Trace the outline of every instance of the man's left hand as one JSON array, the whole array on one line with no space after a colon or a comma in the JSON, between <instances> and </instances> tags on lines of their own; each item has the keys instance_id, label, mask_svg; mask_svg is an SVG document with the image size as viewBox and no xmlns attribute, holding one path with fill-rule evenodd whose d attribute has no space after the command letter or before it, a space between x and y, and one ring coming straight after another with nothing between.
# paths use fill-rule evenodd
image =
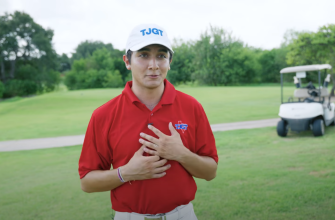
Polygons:
<instances>
[{"instance_id":1,"label":"man's left hand","mask_svg":"<svg viewBox=\"0 0 335 220\"><path fill-rule=\"evenodd\" d=\"M186 154L190 152L183 144L180 135L173 126L171 122L169 124L169 129L171 133L171 136L166 135L156 128L154 126L150 125L147 127L151 130L158 136L158 139L144 133L140 133L141 139L139 139L139 142L144 145L145 145L144 151L152 155L156 155L169 160L174 160L180 162L180 161Z\"/></svg>"}]
</instances>

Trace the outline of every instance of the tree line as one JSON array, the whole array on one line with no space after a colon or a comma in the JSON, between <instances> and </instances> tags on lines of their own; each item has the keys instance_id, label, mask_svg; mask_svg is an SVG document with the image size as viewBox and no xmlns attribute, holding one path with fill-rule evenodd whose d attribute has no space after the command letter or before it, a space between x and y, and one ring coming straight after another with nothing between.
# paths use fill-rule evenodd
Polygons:
<instances>
[{"instance_id":1,"label":"tree line","mask_svg":"<svg viewBox=\"0 0 335 220\"><path fill-rule=\"evenodd\" d=\"M64 54L58 55L52 46L53 30L44 28L38 24L26 13L17 11L11 14L7 13L0 17L0 97L24 96L52 91L58 86L61 81L71 90L93 88L110 88L123 87L127 81L131 80L131 73L126 68L122 59L124 52L113 47L111 43L106 44L99 41L84 41L77 46L71 57ZM275 83L280 81L279 70L288 66L322 63L328 63L335 67L335 24L329 24L319 28L317 32L310 32L306 31L298 32L291 30L285 34L284 41L279 48L275 48L271 50L265 50L249 46L222 28L210 26L206 31L201 34L198 40L190 41L185 41L181 39L173 39L174 54L171 69L167 76L168 80L176 85L190 82L214 86L237 85L255 83Z\"/></svg>"},{"instance_id":2,"label":"tree line","mask_svg":"<svg viewBox=\"0 0 335 220\"><path fill-rule=\"evenodd\" d=\"M233 35L221 28L211 26L208 30L202 33L199 40L186 42L182 40L174 40L174 48L175 54L168 77L172 83L184 83L190 81L197 81L203 84L216 86L223 85L237 85L249 83L276 83L280 82L280 76L279 71L283 68L290 66L302 65L321 64L327 63L335 67L335 24L331 24L320 27L316 32L287 30L284 36L283 42L280 47L269 50L263 50L259 48L250 47L241 41L233 37Z\"/></svg>"},{"instance_id":3,"label":"tree line","mask_svg":"<svg viewBox=\"0 0 335 220\"><path fill-rule=\"evenodd\" d=\"M3 95L4 97L21 96L45 92L54 90L58 84L60 79L58 70L57 55L52 46L52 40L54 33L51 29L45 29L34 21L28 14L16 11L12 14L6 14L0 17L0 99Z\"/></svg>"}]
</instances>

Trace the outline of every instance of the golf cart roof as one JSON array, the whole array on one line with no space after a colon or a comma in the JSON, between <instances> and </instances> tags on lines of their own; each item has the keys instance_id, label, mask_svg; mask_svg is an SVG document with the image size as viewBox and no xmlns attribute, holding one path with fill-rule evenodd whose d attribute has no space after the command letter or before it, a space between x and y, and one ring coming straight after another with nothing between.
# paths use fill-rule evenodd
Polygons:
<instances>
[{"instance_id":1,"label":"golf cart roof","mask_svg":"<svg viewBox=\"0 0 335 220\"><path fill-rule=\"evenodd\" d=\"M280 73L290 73L299 72L312 71L316 71L324 69L330 69L332 68L331 65L327 64L316 64L314 65L308 65L302 66L288 67L281 70Z\"/></svg>"}]
</instances>

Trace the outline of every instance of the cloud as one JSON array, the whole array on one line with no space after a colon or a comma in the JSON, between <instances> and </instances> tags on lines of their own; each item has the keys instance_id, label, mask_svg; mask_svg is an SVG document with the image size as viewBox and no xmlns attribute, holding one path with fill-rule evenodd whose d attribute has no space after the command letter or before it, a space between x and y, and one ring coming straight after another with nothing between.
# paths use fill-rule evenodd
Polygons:
<instances>
[{"instance_id":1,"label":"cloud","mask_svg":"<svg viewBox=\"0 0 335 220\"><path fill-rule=\"evenodd\" d=\"M53 40L55 48L58 53L71 53L79 43L85 40L98 40L108 43L112 43L117 49L124 49L128 35L132 28L141 23L156 23L164 27L171 38L181 38L185 40L194 40L199 39L201 33L211 25L221 27L232 32L232 34L251 46L269 49L279 46L283 39L284 32L289 29L316 31L318 27L331 23L335 23L335 17L332 11L335 6L335 0L320 0L316 2L311 0L271 0L256 0L252 1L246 0L225 1L205 0L173 0L167 1L145 0L140 1L134 0L121 1L99 0L75 0L67 1L63 0L55 1L31 0L1 0L0 14L6 11L22 10L31 15L37 23L54 30L55 35Z\"/></svg>"}]
</instances>

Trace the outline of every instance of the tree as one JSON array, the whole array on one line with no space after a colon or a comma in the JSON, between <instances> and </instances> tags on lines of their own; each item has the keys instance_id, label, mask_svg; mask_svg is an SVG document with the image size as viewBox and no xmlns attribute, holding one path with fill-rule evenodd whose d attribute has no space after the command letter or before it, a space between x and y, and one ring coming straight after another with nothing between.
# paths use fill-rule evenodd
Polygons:
<instances>
[{"instance_id":1,"label":"tree","mask_svg":"<svg viewBox=\"0 0 335 220\"><path fill-rule=\"evenodd\" d=\"M3 84L0 80L0 98L4 97L3 96L4 89L5 89Z\"/></svg>"},{"instance_id":2,"label":"tree","mask_svg":"<svg viewBox=\"0 0 335 220\"><path fill-rule=\"evenodd\" d=\"M261 76L262 82L280 82L280 73L279 75L280 70L286 67L287 66L286 61L287 47L283 46L282 47L273 49L271 50L266 50L262 52L259 58L259 62L261 66Z\"/></svg>"},{"instance_id":3,"label":"tree","mask_svg":"<svg viewBox=\"0 0 335 220\"><path fill-rule=\"evenodd\" d=\"M320 63L328 63L334 66L335 64L335 27L334 23L329 25L323 26L319 28L318 32L315 33L311 32L305 32L299 33L295 39L288 46L287 63L290 65L304 65Z\"/></svg>"},{"instance_id":4,"label":"tree","mask_svg":"<svg viewBox=\"0 0 335 220\"><path fill-rule=\"evenodd\" d=\"M200 40L196 42L195 47L195 72L193 76L194 77L202 82L202 83L216 86L219 85L226 85L231 84L259 82L260 81L259 72L260 67L254 54L252 49L244 46L242 42L233 38L231 34L220 28L216 28L211 26L209 30L202 34Z\"/></svg>"},{"instance_id":5,"label":"tree","mask_svg":"<svg viewBox=\"0 0 335 220\"><path fill-rule=\"evenodd\" d=\"M174 84L183 83L185 83L192 80L191 77L195 70L194 62L195 56L194 49L194 45L190 42L186 42L180 39L179 40L175 39L173 47L175 55L171 64L171 69L168 73L167 77L170 82Z\"/></svg>"},{"instance_id":6,"label":"tree","mask_svg":"<svg viewBox=\"0 0 335 220\"><path fill-rule=\"evenodd\" d=\"M21 88L25 91L33 92L40 91L52 90L59 81L59 76L52 71L57 70L57 55L52 46L53 31L49 29L45 29L34 21L27 13L17 11L12 14L7 13L3 16L0 16L0 61L1 81L3 81L5 85L5 96L9 96L16 95L6 92L7 84L14 88ZM23 86L34 83L37 90L29 89L23 89ZM34 74L24 71L28 67ZM23 95L27 95L21 92L18 92ZM16 80L14 81L8 84L11 80ZM53 76L48 76L49 73ZM13 87L14 84L18 84L17 85Z\"/></svg>"},{"instance_id":7,"label":"tree","mask_svg":"<svg viewBox=\"0 0 335 220\"><path fill-rule=\"evenodd\" d=\"M112 50L114 49L112 44L104 44L103 42L99 41L91 41L87 40L79 44L75 50L75 53L72 54L71 61L83 59L87 58L93 55L94 51L98 50L99 49L105 48L110 51L114 51Z\"/></svg>"},{"instance_id":8,"label":"tree","mask_svg":"<svg viewBox=\"0 0 335 220\"><path fill-rule=\"evenodd\" d=\"M120 87L124 85L120 72L115 68L114 64L114 60L111 55L111 52L105 48L95 50L92 55L84 59L76 60L73 62L71 71L67 72L66 76L65 81L66 86L71 90L79 89L98 88L111 88Z\"/></svg>"},{"instance_id":9,"label":"tree","mask_svg":"<svg viewBox=\"0 0 335 220\"><path fill-rule=\"evenodd\" d=\"M109 43L107 44L102 43L104 42L98 41L90 41L86 40L78 45L73 54L71 58L71 62L74 63L74 61L82 59L86 59L92 56L95 51L103 49L105 54L107 50L109 55L112 59L113 65L114 68L118 70L121 75L123 81L125 82L127 77L129 74L129 72L125 66L125 65L122 58L124 54L124 52L117 49L114 49L113 45Z\"/></svg>"},{"instance_id":10,"label":"tree","mask_svg":"<svg viewBox=\"0 0 335 220\"><path fill-rule=\"evenodd\" d=\"M322 64L327 63L335 67L335 24L330 24L320 27L316 33L310 32L303 32L298 34L297 36L288 46L287 63L290 65L301 65ZM317 81L317 75L307 75L307 80ZM333 74L333 84L332 95L334 95L335 85L335 78Z\"/></svg>"},{"instance_id":11,"label":"tree","mask_svg":"<svg viewBox=\"0 0 335 220\"><path fill-rule=\"evenodd\" d=\"M65 54L63 53L60 57L58 54L59 70L60 72L64 72L70 70L71 68L71 61L69 57Z\"/></svg>"}]
</instances>

